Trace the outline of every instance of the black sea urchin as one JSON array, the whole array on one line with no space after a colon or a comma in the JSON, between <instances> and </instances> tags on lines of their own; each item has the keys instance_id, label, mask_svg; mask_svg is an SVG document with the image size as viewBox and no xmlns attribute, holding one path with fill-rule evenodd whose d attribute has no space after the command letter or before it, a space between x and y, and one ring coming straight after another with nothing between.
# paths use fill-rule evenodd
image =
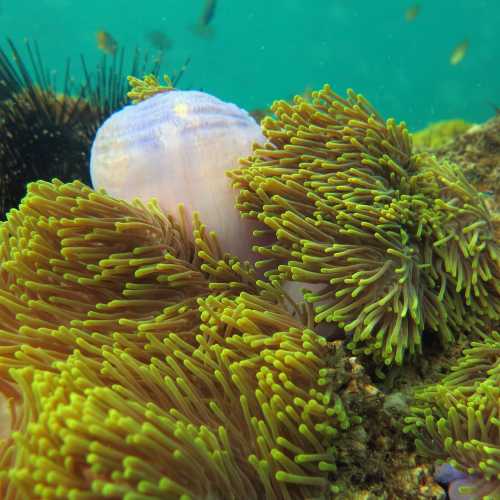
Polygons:
<instances>
[{"instance_id":1,"label":"black sea urchin","mask_svg":"<svg viewBox=\"0 0 500 500\"><path fill-rule=\"evenodd\" d=\"M64 86L62 93L57 93L54 83L43 66L37 49L35 53L27 44L29 59L33 67L33 78L13 43L9 39L8 44L13 57L12 63L4 51L0 51L0 76L3 99L0 103L0 134L2 138L0 146L0 211L2 216L24 196L26 183L40 178L49 179L56 176L67 179L78 178L85 180L87 175L84 167L92 129L98 116L83 98L83 88L77 93L77 97L71 96L72 83L69 77L69 62L66 67Z\"/></svg>"},{"instance_id":2,"label":"black sea urchin","mask_svg":"<svg viewBox=\"0 0 500 500\"><path fill-rule=\"evenodd\" d=\"M47 180L57 177L64 181L80 180L86 183L90 182L87 157L95 132L105 118L126 103L127 75L141 75L147 72L158 74L159 62L150 61L148 55L136 50L133 55L131 69L124 71L124 52L117 53L110 61L105 56L93 73L89 71L82 56L82 64L85 78L83 83L77 84L70 76L70 65L67 61L64 80L60 93L54 80L44 66L37 45L25 44L32 69L31 73L12 41L7 40L13 61L6 52L0 49L0 135L2 139L0 145L0 214L2 218L24 196L27 183L38 179Z\"/></svg>"}]
</instances>

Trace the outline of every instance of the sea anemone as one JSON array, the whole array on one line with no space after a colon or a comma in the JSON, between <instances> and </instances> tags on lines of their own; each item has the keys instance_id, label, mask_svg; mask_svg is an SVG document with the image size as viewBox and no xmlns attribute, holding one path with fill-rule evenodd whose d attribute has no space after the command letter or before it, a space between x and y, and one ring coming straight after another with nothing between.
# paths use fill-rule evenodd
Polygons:
<instances>
[{"instance_id":1,"label":"sea anemone","mask_svg":"<svg viewBox=\"0 0 500 500\"><path fill-rule=\"evenodd\" d=\"M421 353L424 333L432 333L443 345L450 344L460 331L479 332L480 328L500 318L500 248L494 238L495 224L482 199L453 164L438 163L430 156L413 154L411 137L404 123L397 125L393 119L385 121L362 96L350 91L346 100L326 86L313 94L311 102L296 96L294 104L279 100L272 105L273 116L260 122L267 142L241 162L241 167L229 173L239 193L237 205L243 217L262 223L254 235L270 239L270 244L253 246L263 259L256 264L271 281L293 281L316 288L305 293L304 299L315 306L315 321L331 323L329 335L346 336L355 353L373 356L377 363L398 364Z\"/></svg>"},{"instance_id":2,"label":"sea anemone","mask_svg":"<svg viewBox=\"0 0 500 500\"><path fill-rule=\"evenodd\" d=\"M464 351L463 356L451 372L440 383L420 388L415 395L415 405L412 409L412 416L408 417L406 431L415 434L417 450L423 455L449 464L463 475L450 477L451 498L461 498L461 495L469 495L468 498L491 500L500 496L500 332L494 331L481 342L472 342L472 346Z\"/></svg>"},{"instance_id":3,"label":"sea anemone","mask_svg":"<svg viewBox=\"0 0 500 500\"><path fill-rule=\"evenodd\" d=\"M226 103L204 92L175 90L171 84L161 88L155 79L143 81L131 79L134 89L129 95L137 104L127 106L107 119L99 129L92 147L90 165L92 183L95 188L103 188L112 196L130 201L136 197L145 202L152 197L156 198L164 211L171 213L181 201L185 206L189 222L193 211L198 211L203 214L205 224L219 235L219 240L223 248L243 259L251 259L251 246L248 239L253 227L248 221L243 221L234 206L235 193L224 173L238 164L238 158L249 155L253 143L263 142L264 138L257 123L247 112L230 103Z\"/></svg>"},{"instance_id":4,"label":"sea anemone","mask_svg":"<svg viewBox=\"0 0 500 500\"><path fill-rule=\"evenodd\" d=\"M145 496L167 498L302 498L338 491L331 481L335 476L337 456L347 454L362 422L356 411L375 391L362 383L360 367L286 311L280 290L257 280L250 266L222 253L213 234L208 232L195 215L193 238L188 237L181 210L180 222L162 213L157 204L127 203L94 191L77 181L70 184L40 181L30 184L19 209L11 210L1 227L0 293L2 394L8 408L10 428L0 434L0 485L5 498L141 498Z\"/></svg>"},{"instance_id":5,"label":"sea anemone","mask_svg":"<svg viewBox=\"0 0 500 500\"><path fill-rule=\"evenodd\" d=\"M370 355L379 363L394 364L421 353L424 335L434 333L443 345L452 342L461 330L480 337L500 316L499 250L493 236L495 223L472 187L453 165L411 153L411 140L404 126L382 120L364 99L352 92L346 101L326 87L309 102L297 99L294 105L278 101L262 124L266 141L230 175L240 191L238 210L259 227L255 235L272 242L254 245L265 260L259 263L264 276L230 252L200 220L192 206L167 214L161 210L162 198L147 204L116 199L76 182L29 183L27 195L0 226L0 415L7 415L0 431L0 491L6 499L46 497L79 498L298 498L336 495L345 483L342 473L356 480L360 468L393 451L389 436L376 433L387 426L380 411L372 409L370 401L384 399L365 379L357 355ZM496 394L488 389L492 357L466 366L485 377L460 392ZM281 287L286 280L321 287L305 294L307 305L293 305ZM314 331L313 316L317 324L327 323L348 342L329 342ZM233 206L229 196L223 200L229 212ZM354 357L344 353L344 344L354 351ZM368 405L372 422L363 421ZM155 98L164 98L174 92L166 90ZM394 401L389 401L384 410L391 413ZM242 246L251 235L241 233Z\"/></svg>"},{"instance_id":6,"label":"sea anemone","mask_svg":"<svg viewBox=\"0 0 500 500\"><path fill-rule=\"evenodd\" d=\"M0 316L4 329L18 332L15 336L4 334L1 341L18 345L52 345L51 350L35 350L44 357L38 362L30 361L36 367L47 367L47 363L67 356L73 350L73 341L67 342L78 334L78 328L84 326L103 333L120 329L121 312L125 311L128 318L155 318L164 308L188 301L184 306L209 293L211 280L220 292L227 287L235 291L256 292L257 288L255 274L249 266L241 265L229 255L223 256L215 239L204 227L198 228L196 242L185 231L185 218L181 211L180 226L153 204L148 209L138 202L131 204L95 192L78 181L68 184L55 180L51 183L40 181L28 185L28 193L18 209L11 210L1 227L1 262L0 281L2 297ZM59 337L43 327L63 328ZM29 329L35 329L38 333L30 339ZM206 266L207 276L199 269L202 264ZM27 315L28 310L39 311L39 314ZM199 251L207 261L199 261ZM227 284L218 286L218 279ZM134 323L128 325L134 329L138 326ZM66 330L72 325L76 330Z\"/></svg>"}]
</instances>

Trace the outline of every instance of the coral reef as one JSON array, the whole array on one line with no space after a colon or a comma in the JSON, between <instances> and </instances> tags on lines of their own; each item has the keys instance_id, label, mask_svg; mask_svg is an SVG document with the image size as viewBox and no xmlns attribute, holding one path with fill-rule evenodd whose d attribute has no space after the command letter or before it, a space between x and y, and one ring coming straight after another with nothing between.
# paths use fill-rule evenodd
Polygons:
<instances>
[{"instance_id":1,"label":"coral reef","mask_svg":"<svg viewBox=\"0 0 500 500\"><path fill-rule=\"evenodd\" d=\"M247 498L444 499L445 493L432 478L433 459L446 463L461 479L450 479L450 496L460 490L489 500L499 493L500 334L495 330L500 317L499 220L456 165L416 151L405 125L383 120L363 97L352 92L344 100L327 86L307 99L298 97L293 104L278 100L261 126L268 141L229 174L239 193L237 207L243 217L258 225L254 248L264 259L254 266L231 254L194 212L192 223L187 208L165 214L157 202L127 202L90 189L80 182L40 181L29 184L27 195L0 225L0 496L10 500L28 498L127 498ZM153 78L135 82L133 100L149 99L151 89L171 91ZM309 289L297 305L284 290L287 280ZM463 360L441 378L464 345ZM375 385L370 376L374 370L387 376Z\"/></svg>"},{"instance_id":2,"label":"coral reef","mask_svg":"<svg viewBox=\"0 0 500 500\"><path fill-rule=\"evenodd\" d=\"M243 161L241 168L228 173L239 192L237 207L245 218L260 221L262 227L253 234L270 238L271 244L253 247L263 258L257 265L271 281L294 281L315 285L315 289L305 293L305 301L314 304L316 323L331 322L330 335L340 337L346 335L355 354L369 355L379 364L398 364L421 353L423 338L436 337L442 345L450 344L462 330L477 334L485 325L500 319L500 247L494 236L499 221L491 216L482 199L453 163L438 163L429 155L413 153L411 138L404 124L397 125L393 120L384 121L363 97L351 92L345 100L327 86L313 94L311 102L297 96L293 104L278 100L271 107L275 117L264 118L261 125L268 142Z\"/></svg>"},{"instance_id":3,"label":"coral reef","mask_svg":"<svg viewBox=\"0 0 500 500\"><path fill-rule=\"evenodd\" d=\"M481 342L473 342L470 348L464 350L463 356L450 373L440 383L423 387L415 393L416 402L412 416L406 418L408 425L405 431L415 433L417 449L420 454L447 462L459 471L466 473L468 477L458 477L456 486L452 480L451 488L461 494L466 494L473 498L492 500L500 495L500 333L494 331Z\"/></svg>"}]
</instances>

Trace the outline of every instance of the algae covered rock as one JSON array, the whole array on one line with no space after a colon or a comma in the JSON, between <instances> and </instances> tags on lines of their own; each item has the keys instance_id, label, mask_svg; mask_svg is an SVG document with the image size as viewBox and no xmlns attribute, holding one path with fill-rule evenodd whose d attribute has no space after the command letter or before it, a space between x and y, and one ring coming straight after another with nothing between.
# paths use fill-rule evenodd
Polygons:
<instances>
[{"instance_id":1,"label":"algae covered rock","mask_svg":"<svg viewBox=\"0 0 500 500\"><path fill-rule=\"evenodd\" d=\"M461 167L467 179L482 193L489 208L498 212L500 208L500 114L481 125L475 125L459 136L452 142L435 150L434 154L440 159L452 161ZM496 238L500 238L499 233Z\"/></svg>"},{"instance_id":2,"label":"algae covered rock","mask_svg":"<svg viewBox=\"0 0 500 500\"><path fill-rule=\"evenodd\" d=\"M444 146L452 142L457 137L461 135L471 128L474 125L465 121L460 119L451 119L432 123L425 128L413 134L413 140L414 146L417 151L421 151L434 150Z\"/></svg>"}]
</instances>

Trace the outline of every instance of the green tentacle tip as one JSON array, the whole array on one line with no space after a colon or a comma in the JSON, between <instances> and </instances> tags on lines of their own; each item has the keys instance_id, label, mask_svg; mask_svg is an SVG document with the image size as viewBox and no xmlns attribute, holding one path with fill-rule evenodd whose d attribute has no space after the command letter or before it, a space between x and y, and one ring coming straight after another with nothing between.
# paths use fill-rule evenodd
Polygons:
<instances>
[{"instance_id":1,"label":"green tentacle tip","mask_svg":"<svg viewBox=\"0 0 500 500\"><path fill-rule=\"evenodd\" d=\"M163 77L165 84L163 86L154 74L144 75L143 80L133 76L128 76L127 79L131 89L127 94L127 96L134 105L145 100L157 94L175 90L171 79L168 75L164 74Z\"/></svg>"}]
</instances>

